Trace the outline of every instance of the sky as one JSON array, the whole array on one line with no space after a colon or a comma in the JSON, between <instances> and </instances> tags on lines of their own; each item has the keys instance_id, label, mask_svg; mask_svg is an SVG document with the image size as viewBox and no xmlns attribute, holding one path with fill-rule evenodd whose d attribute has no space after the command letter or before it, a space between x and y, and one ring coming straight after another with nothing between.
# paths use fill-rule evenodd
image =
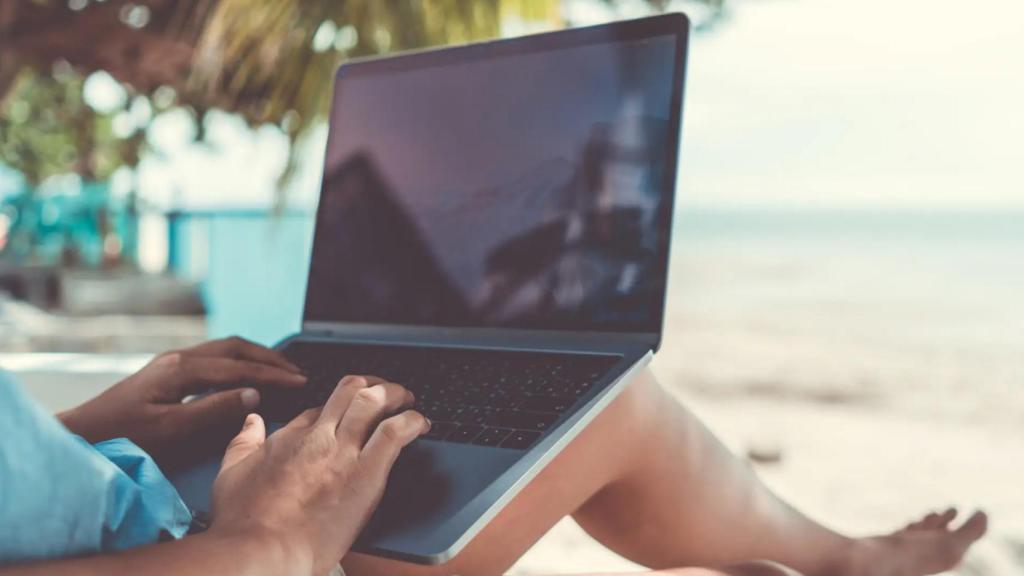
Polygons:
<instances>
[{"instance_id":1,"label":"sky","mask_svg":"<svg viewBox=\"0 0 1024 576\"><path fill-rule=\"evenodd\" d=\"M974 0L968 3L943 0L766 0L734 3L733 18L693 44L684 135L683 186L697 204L846 206L1024 206L1024 25L1024 3L1019 0Z\"/></svg>"},{"instance_id":2,"label":"sky","mask_svg":"<svg viewBox=\"0 0 1024 576\"><path fill-rule=\"evenodd\" d=\"M751 208L884 208L961 209L1024 208L1024 3L1020 0L729 0L729 16L711 31L695 35L690 51L679 197L681 206ZM275 178L284 163L284 139L272 128L249 132L236 117L215 114L209 126L212 145L189 145L190 127L184 116L159 118L150 136L163 155L146 160L141 176L146 195L159 204L258 206L271 200ZM304 168L293 186L296 205L314 201L318 189L325 134L321 129L303 147ZM599 21L610 16L603 8L573 12L577 20Z\"/></svg>"}]
</instances>

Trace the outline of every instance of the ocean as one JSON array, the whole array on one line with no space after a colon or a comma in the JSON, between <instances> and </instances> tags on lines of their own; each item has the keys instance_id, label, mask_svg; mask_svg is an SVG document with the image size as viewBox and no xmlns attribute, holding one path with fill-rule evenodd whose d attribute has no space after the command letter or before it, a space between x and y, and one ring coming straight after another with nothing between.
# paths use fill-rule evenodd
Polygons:
<instances>
[{"instance_id":1,"label":"ocean","mask_svg":"<svg viewBox=\"0 0 1024 576\"><path fill-rule=\"evenodd\" d=\"M1024 422L1024 212L934 212L723 210L683 210L676 219L664 348L655 365L680 385L710 394L750 394L786 396L831 403L864 403L892 409L958 418L982 418Z\"/></svg>"}]
</instances>

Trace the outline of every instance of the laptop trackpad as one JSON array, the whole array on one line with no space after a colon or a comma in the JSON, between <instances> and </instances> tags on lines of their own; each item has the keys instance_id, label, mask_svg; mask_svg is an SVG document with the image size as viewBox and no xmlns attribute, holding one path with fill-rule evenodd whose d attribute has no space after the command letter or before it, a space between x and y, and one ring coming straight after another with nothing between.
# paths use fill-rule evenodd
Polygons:
<instances>
[{"instance_id":1,"label":"laptop trackpad","mask_svg":"<svg viewBox=\"0 0 1024 576\"><path fill-rule=\"evenodd\" d=\"M361 535L355 547L357 551L371 552L375 549L409 549L403 543L423 543L441 536L442 527L522 456L524 452L468 445L422 440L413 443L403 452L391 474L382 502ZM468 528L448 525L445 529L457 531Z\"/></svg>"},{"instance_id":2,"label":"laptop trackpad","mask_svg":"<svg viewBox=\"0 0 1024 576\"><path fill-rule=\"evenodd\" d=\"M399 543L422 542L424 538L431 540L440 536L439 529L521 457L526 453L520 451L425 440L418 440L404 450L391 473L383 500L356 544L356 550L370 552L377 548L392 549ZM219 470L220 458L211 458L197 466L171 475L171 480L188 506L193 510L210 511L210 489ZM468 527L447 526L457 531ZM271 425L271 430L277 430L281 425Z\"/></svg>"}]
</instances>

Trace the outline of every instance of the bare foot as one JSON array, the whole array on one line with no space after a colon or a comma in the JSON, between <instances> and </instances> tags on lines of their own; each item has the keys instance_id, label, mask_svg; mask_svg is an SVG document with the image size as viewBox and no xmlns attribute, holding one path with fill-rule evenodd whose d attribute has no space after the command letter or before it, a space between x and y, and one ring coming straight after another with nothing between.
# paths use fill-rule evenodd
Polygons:
<instances>
[{"instance_id":1,"label":"bare foot","mask_svg":"<svg viewBox=\"0 0 1024 576\"><path fill-rule=\"evenodd\" d=\"M986 533L988 520L984 513L978 511L956 529L950 527L957 513L954 508L941 513L932 513L901 530L889 535L863 539L859 541L847 576L924 576L947 571L959 565L967 550Z\"/></svg>"}]
</instances>

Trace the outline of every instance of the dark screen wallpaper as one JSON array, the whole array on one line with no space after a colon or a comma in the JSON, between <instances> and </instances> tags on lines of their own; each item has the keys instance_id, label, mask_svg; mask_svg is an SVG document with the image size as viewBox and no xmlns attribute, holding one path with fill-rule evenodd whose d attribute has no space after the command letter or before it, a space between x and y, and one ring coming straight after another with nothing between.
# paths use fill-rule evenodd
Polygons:
<instances>
[{"instance_id":1,"label":"dark screen wallpaper","mask_svg":"<svg viewBox=\"0 0 1024 576\"><path fill-rule=\"evenodd\" d=\"M335 97L307 294L305 320L460 326L503 326L541 329L658 331L665 282L664 259L669 235L664 228L672 166L666 151L676 45L673 35L623 43L590 45L406 71L340 78Z\"/></svg>"}]
</instances>

